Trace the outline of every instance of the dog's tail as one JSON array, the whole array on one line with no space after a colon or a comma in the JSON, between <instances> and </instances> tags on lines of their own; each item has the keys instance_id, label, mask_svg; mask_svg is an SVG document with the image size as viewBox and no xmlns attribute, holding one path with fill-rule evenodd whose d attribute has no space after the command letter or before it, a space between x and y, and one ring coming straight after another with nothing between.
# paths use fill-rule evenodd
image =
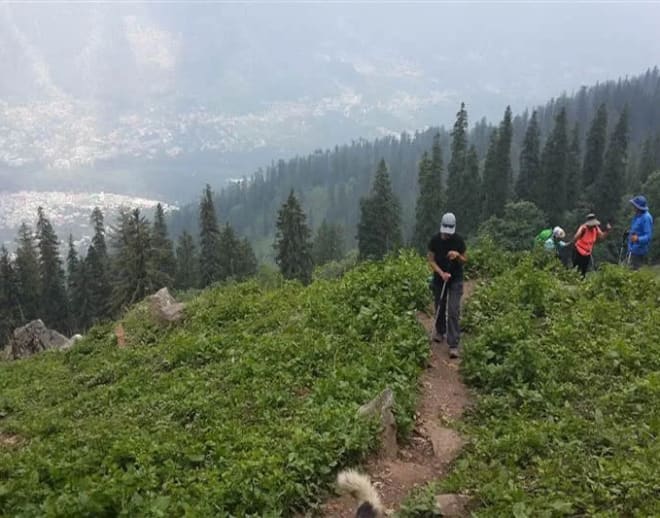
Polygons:
<instances>
[{"instance_id":1,"label":"dog's tail","mask_svg":"<svg viewBox=\"0 0 660 518\"><path fill-rule=\"evenodd\" d=\"M384 515L384 510L379 496L372 484L369 477L352 469L339 472L337 479L337 486L341 492L351 494L358 502L358 506L357 517L378 517Z\"/></svg>"}]
</instances>

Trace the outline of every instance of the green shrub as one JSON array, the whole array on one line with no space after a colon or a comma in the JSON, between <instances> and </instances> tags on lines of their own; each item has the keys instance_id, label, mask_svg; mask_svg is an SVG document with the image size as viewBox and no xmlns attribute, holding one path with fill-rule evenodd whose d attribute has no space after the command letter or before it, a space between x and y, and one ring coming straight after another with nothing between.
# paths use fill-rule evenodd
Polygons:
<instances>
[{"instance_id":1,"label":"green shrub","mask_svg":"<svg viewBox=\"0 0 660 518\"><path fill-rule=\"evenodd\" d=\"M465 379L478 390L477 405L468 418L465 431L472 441L444 486L444 490L470 490L478 507L475 516L658 516L660 512L659 488L660 450L657 445L660 429L660 316L659 304L660 282L652 273L630 272L615 266L605 266L585 282L549 264L540 269L531 256L525 257L518 265L480 288L466 305L466 322L472 335L466 343L462 368Z\"/></svg>"},{"instance_id":2,"label":"green shrub","mask_svg":"<svg viewBox=\"0 0 660 518\"><path fill-rule=\"evenodd\" d=\"M122 320L130 347L117 349L111 324L91 330L80 344L66 352L45 353L27 360L0 364L0 434L16 434L26 441L19 447L0 446L0 516L289 516L315 502L341 466L358 461L375 445L377 425L357 419L357 408L388 386L396 392L396 417L403 436L412 428L418 378L428 355L428 342L414 312L427 305L426 266L416 255L404 254L384 262L360 265L337 281L318 281L306 288L263 273L259 280L210 288L189 302L180 328L151 325L144 305L135 306Z\"/></svg>"}]
</instances>

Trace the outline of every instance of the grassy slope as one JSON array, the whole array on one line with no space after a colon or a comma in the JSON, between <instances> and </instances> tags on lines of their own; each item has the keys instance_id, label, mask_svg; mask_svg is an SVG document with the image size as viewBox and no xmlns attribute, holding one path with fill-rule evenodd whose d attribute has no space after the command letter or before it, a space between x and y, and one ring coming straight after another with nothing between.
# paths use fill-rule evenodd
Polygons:
<instances>
[{"instance_id":1,"label":"grassy slope","mask_svg":"<svg viewBox=\"0 0 660 518\"><path fill-rule=\"evenodd\" d=\"M150 324L144 306L135 307L123 320L131 347L118 350L109 328L95 328L77 347L65 353L47 353L28 360L0 364L0 433L19 435L25 442L17 447L0 446L0 516L247 516L277 516L312 504L337 467L362 456L374 443L375 426L356 420L356 407L391 385L398 397L398 420L404 432L410 428L417 378L428 351L424 334L415 319L414 310L427 303L426 270L420 259L406 256L386 263L361 266L339 281L318 282L307 288L288 283L277 289L264 289L254 282L206 291L188 305L186 322L179 329L165 330Z\"/></svg>"},{"instance_id":2,"label":"grassy slope","mask_svg":"<svg viewBox=\"0 0 660 518\"><path fill-rule=\"evenodd\" d=\"M444 489L467 489L474 494L477 516L570 516L581 515L626 516L660 516L660 279L648 272L633 273L605 266L584 284L563 270L541 270L527 259L516 268L480 289L468 304L466 325L475 335L466 347L463 369L466 380L479 390L479 402L465 429L473 441Z\"/></svg>"}]
</instances>

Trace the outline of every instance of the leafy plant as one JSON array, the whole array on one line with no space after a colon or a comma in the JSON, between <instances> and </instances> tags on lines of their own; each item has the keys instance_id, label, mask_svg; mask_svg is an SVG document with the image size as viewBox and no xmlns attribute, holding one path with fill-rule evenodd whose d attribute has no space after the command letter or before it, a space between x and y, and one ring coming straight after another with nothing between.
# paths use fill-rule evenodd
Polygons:
<instances>
[{"instance_id":1,"label":"leafy plant","mask_svg":"<svg viewBox=\"0 0 660 518\"><path fill-rule=\"evenodd\" d=\"M268 287L255 280L210 288L188 302L185 321L177 329L151 325L144 304L133 307L122 320L129 347L117 348L111 324L95 328L68 352L45 353L27 360L0 364L0 434L16 434L24 441L20 447L6 448L0 442L0 516L287 516L312 505L327 488L338 468L358 461L377 443L377 424L358 419L357 408L388 386L396 392L396 418L403 437L412 427L418 378L429 353L426 337L414 314L428 303L425 265L416 255L405 254L380 262L360 265L335 281L317 281L308 287L274 278Z\"/></svg>"},{"instance_id":2,"label":"leafy plant","mask_svg":"<svg viewBox=\"0 0 660 518\"><path fill-rule=\"evenodd\" d=\"M585 282L578 281L575 276L547 263L542 268L532 255L520 258L516 266L478 289L466 307L466 324L472 334L465 346L462 368L465 379L478 390L478 403L464 426L471 443L444 485L444 490L468 490L479 505L474 516L565 516L588 515L619 516L657 516L660 512L658 477L660 457L657 445L660 401L660 346L659 281L652 273L627 271L607 264Z\"/></svg>"}]
</instances>

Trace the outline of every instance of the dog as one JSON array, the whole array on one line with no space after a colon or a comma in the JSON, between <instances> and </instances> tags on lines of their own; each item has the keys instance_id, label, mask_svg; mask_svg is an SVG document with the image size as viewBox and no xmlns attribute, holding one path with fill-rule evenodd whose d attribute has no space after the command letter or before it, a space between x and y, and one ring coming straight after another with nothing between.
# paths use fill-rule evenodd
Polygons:
<instances>
[{"instance_id":1,"label":"dog","mask_svg":"<svg viewBox=\"0 0 660 518\"><path fill-rule=\"evenodd\" d=\"M352 469L339 472L337 479L337 486L340 492L345 494L349 494L358 501L358 508L356 512L356 518L381 518L385 516L384 510L379 496L372 484L368 476L360 473Z\"/></svg>"}]
</instances>

